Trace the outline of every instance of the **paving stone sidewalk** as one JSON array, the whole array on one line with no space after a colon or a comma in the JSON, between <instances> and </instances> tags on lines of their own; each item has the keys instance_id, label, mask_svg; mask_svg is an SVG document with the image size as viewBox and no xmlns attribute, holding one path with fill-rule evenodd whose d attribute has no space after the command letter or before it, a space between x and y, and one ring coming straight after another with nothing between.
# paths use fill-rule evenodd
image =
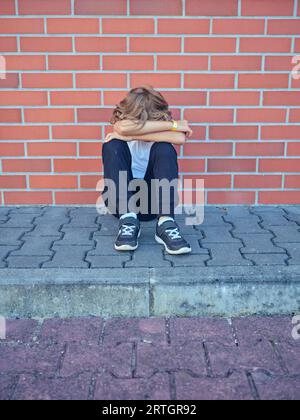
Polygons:
<instances>
[{"instance_id":1,"label":"paving stone sidewalk","mask_svg":"<svg viewBox=\"0 0 300 420\"><path fill-rule=\"evenodd\" d=\"M139 249L134 253L119 254L112 248L117 230L117 220L112 216L100 216L93 207L36 207L0 207L0 268L125 268L136 268L141 267L152 268L167 267L165 268L188 267L287 266L300 264L300 206L274 207L232 207L226 208L206 207L204 224L196 226L185 226L183 216L177 217L186 237L193 247L193 254L186 256L170 256L154 241L154 232L155 222L143 223Z\"/></svg>"},{"instance_id":2,"label":"paving stone sidewalk","mask_svg":"<svg viewBox=\"0 0 300 420\"><path fill-rule=\"evenodd\" d=\"M89 318L48 319L41 322L31 319L7 320L6 340L0 340L0 400L56 399L111 400L115 399L136 400L179 400L190 399L237 400L300 399L300 340L292 339L292 319L288 317L261 318L257 317L228 319L216 318L135 318L125 319L88 317Z\"/></svg>"}]
</instances>

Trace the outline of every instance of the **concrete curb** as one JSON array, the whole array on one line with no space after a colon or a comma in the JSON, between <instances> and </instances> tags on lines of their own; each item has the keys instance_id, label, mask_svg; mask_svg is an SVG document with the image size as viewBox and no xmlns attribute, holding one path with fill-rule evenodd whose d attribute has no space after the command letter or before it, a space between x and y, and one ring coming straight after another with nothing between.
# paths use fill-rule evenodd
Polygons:
<instances>
[{"instance_id":1,"label":"concrete curb","mask_svg":"<svg viewBox=\"0 0 300 420\"><path fill-rule=\"evenodd\" d=\"M80 316L92 315L106 317L181 316L218 316L267 315L300 313L300 273L299 266L273 267L221 267L157 269L153 268L101 269L1 269L0 292L0 315L8 317L32 317L36 318Z\"/></svg>"}]
</instances>

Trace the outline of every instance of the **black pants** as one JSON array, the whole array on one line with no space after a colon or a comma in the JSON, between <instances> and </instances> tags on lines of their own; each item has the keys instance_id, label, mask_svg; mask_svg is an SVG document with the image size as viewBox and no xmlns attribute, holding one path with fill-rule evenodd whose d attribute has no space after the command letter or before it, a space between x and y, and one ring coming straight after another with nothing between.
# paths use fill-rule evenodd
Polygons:
<instances>
[{"instance_id":1,"label":"black pants","mask_svg":"<svg viewBox=\"0 0 300 420\"><path fill-rule=\"evenodd\" d=\"M146 221L154 219L161 216L169 216L174 217L174 210L178 203L178 170L177 153L172 144L165 142L157 142L152 145L147 170L144 178L148 187L148 207L146 212L136 212L138 217L142 221ZM118 139L114 139L103 145L103 153L102 151L104 170L105 186L104 191L110 199L110 194L111 184L105 180L113 181L116 188L116 202L115 207L111 208L109 199L103 200L111 213L118 217L131 210L128 206L129 201L134 194L139 191L139 187L134 191L128 191L129 183L134 179L132 174L131 165L132 162L131 155L127 142ZM151 189L151 180L167 180L172 183L172 188L169 189L167 199L166 196L166 191L161 188L157 189L155 196L153 193L153 189ZM122 198L119 193L120 178L119 177L120 171L126 174L127 200ZM126 211L120 211L120 205L122 200L122 209L124 209L124 200L126 200ZM166 212L164 204L167 200L169 204Z\"/></svg>"}]
</instances>

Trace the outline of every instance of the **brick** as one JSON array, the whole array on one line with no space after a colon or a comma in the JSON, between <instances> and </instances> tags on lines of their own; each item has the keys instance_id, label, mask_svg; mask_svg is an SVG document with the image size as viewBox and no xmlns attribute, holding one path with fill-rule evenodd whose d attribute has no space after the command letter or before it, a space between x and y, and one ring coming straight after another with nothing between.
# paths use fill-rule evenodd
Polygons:
<instances>
[{"instance_id":1,"label":"brick","mask_svg":"<svg viewBox=\"0 0 300 420\"><path fill-rule=\"evenodd\" d=\"M102 37L75 37L75 48L77 52L100 52L98 51L105 52L126 52L126 37Z\"/></svg>"},{"instance_id":2,"label":"brick","mask_svg":"<svg viewBox=\"0 0 300 420\"><path fill-rule=\"evenodd\" d=\"M247 91L249 92L233 91L224 91L220 92L210 92L210 106L225 106L238 105L245 106L249 105L252 106L259 105L259 92Z\"/></svg>"},{"instance_id":3,"label":"brick","mask_svg":"<svg viewBox=\"0 0 300 420\"><path fill-rule=\"evenodd\" d=\"M281 175L236 175L234 178L234 188L250 188L248 189L267 188L280 188L282 184L282 179Z\"/></svg>"},{"instance_id":4,"label":"brick","mask_svg":"<svg viewBox=\"0 0 300 420\"><path fill-rule=\"evenodd\" d=\"M49 132L48 127L42 126L1 126L0 139L5 140L24 140L45 139L49 139Z\"/></svg>"},{"instance_id":5,"label":"brick","mask_svg":"<svg viewBox=\"0 0 300 420\"><path fill-rule=\"evenodd\" d=\"M0 11L0 15L11 15L15 14L15 1L13 0L2 0L1 2Z\"/></svg>"},{"instance_id":6,"label":"brick","mask_svg":"<svg viewBox=\"0 0 300 420\"><path fill-rule=\"evenodd\" d=\"M77 125L73 125L69 126L53 126L52 129L53 139L71 139L69 140L78 139L99 139L101 136L101 129L99 126Z\"/></svg>"},{"instance_id":7,"label":"brick","mask_svg":"<svg viewBox=\"0 0 300 420\"><path fill-rule=\"evenodd\" d=\"M224 0L221 4L216 0L212 0L208 2L199 2L196 0L187 0L186 5L186 14L189 15L212 16L216 15L217 16L232 16L237 15L238 9L238 0Z\"/></svg>"},{"instance_id":8,"label":"brick","mask_svg":"<svg viewBox=\"0 0 300 420\"><path fill-rule=\"evenodd\" d=\"M128 92L129 91L124 90L122 91L103 91L103 105L115 106L117 102L118 103L125 97Z\"/></svg>"},{"instance_id":9,"label":"brick","mask_svg":"<svg viewBox=\"0 0 300 420\"><path fill-rule=\"evenodd\" d=\"M135 56L131 55L115 56L117 55L111 56L107 55L103 57L103 69L106 70L153 70L154 67L153 58L152 56Z\"/></svg>"},{"instance_id":10,"label":"brick","mask_svg":"<svg viewBox=\"0 0 300 420\"><path fill-rule=\"evenodd\" d=\"M16 52L17 50L17 39L16 37L12 37L6 36L8 37L1 37L0 40L0 51L12 52Z\"/></svg>"},{"instance_id":11,"label":"brick","mask_svg":"<svg viewBox=\"0 0 300 420\"><path fill-rule=\"evenodd\" d=\"M29 185L30 183L30 188L47 189L67 189L69 188L74 189L78 187L77 181L77 177L75 176L66 176L52 175L46 176L30 176Z\"/></svg>"},{"instance_id":12,"label":"brick","mask_svg":"<svg viewBox=\"0 0 300 420\"><path fill-rule=\"evenodd\" d=\"M279 91L277 92L267 91L265 92L264 93L264 105L278 106L299 106L300 104L300 96L298 92L288 91Z\"/></svg>"},{"instance_id":13,"label":"brick","mask_svg":"<svg viewBox=\"0 0 300 420\"><path fill-rule=\"evenodd\" d=\"M209 34L209 19L183 19L185 18L178 19L174 18L170 19L165 18L163 19L158 19L158 33L161 34L197 34L195 35L204 34Z\"/></svg>"},{"instance_id":14,"label":"brick","mask_svg":"<svg viewBox=\"0 0 300 420\"><path fill-rule=\"evenodd\" d=\"M181 52L181 38L159 37L131 37L130 40L130 46L129 48L130 52L140 52L144 53L151 52L159 52L157 53L166 52Z\"/></svg>"},{"instance_id":15,"label":"brick","mask_svg":"<svg viewBox=\"0 0 300 420\"><path fill-rule=\"evenodd\" d=\"M240 126L239 125L229 126L221 126L217 125L219 126L210 127L209 132L209 138L212 140L256 140L258 136L258 127L250 125L248 126L244 125Z\"/></svg>"},{"instance_id":16,"label":"brick","mask_svg":"<svg viewBox=\"0 0 300 420\"><path fill-rule=\"evenodd\" d=\"M256 160L254 159L209 159L208 162L208 171L211 172L252 172L256 170Z\"/></svg>"},{"instance_id":17,"label":"brick","mask_svg":"<svg viewBox=\"0 0 300 420\"><path fill-rule=\"evenodd\" d=\"M300 204L300 195L298 191L261 191L263 192L259 192L258 200L259 204Z\"/></svg>"},{"instance_id":18,"label":"brick","mask_svg":"<svg viewBox=\"0 0 300 420\"><path fill-rule=\"evenodd\" d=\"M20 42L21 51L24 52L72 52L72 41L71 37L21 37Z\"/></svg>"},{"instance_id":19,"label":"brick","mask_svg":"<svg viewBox=\"0 0 300 420\"><path fill-rule=\"evenodd\" d=\"M0 89L6 89L11 88L15 89L19 88L19 75L15 73L7 73L5 79L0 79Z\"/></svg>"},{"instance_id":20,"label":"brick","mask_svg":"<svg viewBox=\"0 0 300 420\"><path fill-rule=\"evenodd\" d=\"M70 0L43 0L42 4L39 0L19 0L18 11L19 9L19 14L24 15L66 15L71 13L71 7Z\"/></svg>"},{"instance_id":21,"label":"brick","mask_svg":"<svg viewBox=\"0 0 300 420\"><path fill-rule=\"evenodd\" d=\"M29 70L44 70L46 69L46 65L45 56L33 55L24 55L18 54L20 55L12 55L6 56L6 59L7 69L12 70L20 70L24 71Z\"/></svg>"},{"instance_id":22,"label":"brick","mask_svg":"<svg viewBox=\"0 0 300 420\"><path fill-rule=\"evenodd\" d=\"M163 2L159 0L153 0L150 2L141 2L138 0L131 0L130 5L130 14L135 15L165 15L169 16L174 15L182 15L182 2L179 0L167 0Z\"/></svg>"},{"instance_id":23,"label":"brick","mask_svg":"<svg viewBox=\"0 0 300 420\"><path fill-rule=\"evenodd\" d=\"M299 123L300 121L300 108L298 109L290 109L289 122L290 122L294 123L292 122Z\"/></svg>"},{"instance_id":24,"label":"brick","mask_svg":"<svg viewBox=\"0 0 300 420\"><path fill-rule=\"evenodd\" d=\"M99 19L87 18L82 19L80 18L48 18L47 21L47 33L50 34L95 34L99 33Z\"/></svg>"},{"instance_id":25,"label":"brick","mask_svg":"<svg viewBox=\"0 0 300 420\"><path fill-rule=\"evenodd\" d=\"M24 118L25 122L36 123L68 123L74 122L74 110L66 108L39 108L41 109L34 108L28 109L28 108L24 110Z\"/></svg>"},{"instance_id":26,"label":"brick","mask_svg":"<svg viewBox=\"0 0 300 420\"><path fill-rule=\"evenodd\" d=\"M237 122L282 122L282 123L286 121L286 109L262 108L251 108L247 109L237 109Z\"/></svg>"},{"instance_id":27,"label":"brick","mask_svg":"<svg viewBox=\"0 0 300 420\"><path fill-rule=\"evenodd\" d=\"M265 24L263 19L258 19L254 20L250 19L213 19L213 34L230 34L234 35L239 34L254 34L252 35L264 34L264 28Z\"/></svg>"},{"instance_id":28,"label":"brick","mask_svg":"<svg viewBox=\"0 0 300 420\"><path fill-rule=\"evenodd\" d=\"M219 123L233 122L233 111L229 109L223 109L215 108L203 109L200 110L196 109L186 109L184 113L184 118L191 122L200 123L206 122Z\"/></svg>"},{"instance_id":29,"label":"brick","mask_svg":"<svg viewBox=\"0 0 300 420\"><path fill-rule=\"evenodd\" d=\"M284 143L266 143L260 142L258 143L240 143L236 144L236 155L239 156L283 156L285 147Z\"/></svg>"},{"instance_id":30,"label":"brick","mask_svg":"<svg viewBox=\"0 0 300 420\"><path fill-rule=\"evenodd\" d=\"M55 172L98 172L101 168L101 164L98 159L55 159L54 162L54 168Z\"/></svg>"},{"instance_id":31,"label":"brick","mask_svg":"<svg viewBox=\"0 0 300 420\"><path fill-rule=\"evenodd\" d=\"M104 0L75 0L75 14L92 15L125 15L127 10L126 0L115 0L112 2L108 2Z\"/></svg>"},{"instance_id":32,"label":"brick","mask_svg":"<svg viewBox=\"0 0 300 420\"><path fill-rule=\"evenodd\" d=\"M186 37L184 43L184 48L185 52L192 53L198 52L205 53L227 53L236 51L236 38L220 38L198 37L191 37L193 38Z\"/></svg>"},{"instance_id":33,"label":"brick","mask_svg":"<svg viewBox=\"0 0 300 420\"><path fill-rule=\"evenodd\" d=\"M277 39L275 43L274 43L273 39L269 37L270 38L264 37L266 38L260 37L262 38L240 38L240 52L247 53L255 52L268 53L277 53L275 52L282 53L291 53L291 38L281 38Z\"/></svg>"},{"instance_id":34,"label":"brick","mask_svg":"<svg viewBox=\"0 0 300 420\"><path fill-rule=\"evenodd\" d=\"M285 181L284 186L286 188L296 188L296 189L300 188L300 175L288 175L285 177Z\"/></svg>"},{"instance_id":35,"label":"brick","mask_svg":"<svg viewBox=\"0 0 300 420\"><path fill-rule=\"evenodd\" d=\"M250 192L252 191L247 192L243 191L235 191L221 192L223 191L217 192L212 191L208 192L208 204L254 204L255 202L255 192Z\"/></svg>"},{"instance_id":36,"label":"brick","mask_svg":"<svg viewBox=\"0 0 300 420\"><path fill-rule=\"evenodd\" d=\"M205 156L231 156L233 151L233 145L230 143L213 143L209 142L211 143L189 143L184 145L184 155L187 156L200 156L198 157Z\"/></svg>"},{"instance_id":37,"label":"brick","mask_svg":"<svg viewBox=\"0 0 300 420\"><path fill-rule=\"evenodd\" d=\"M98 92L88 91L74 91L70 92L66 91L57 91L55 92L51 92L51 105L69 105L73 106L78 105L100 105L100 95Z\"/></svg>"},{"instance_id":38,"label":"brick","mask_svg":"<svg viewBox=\"0 0 300 420\"><path fill-rule=\"evenodd\" d=\"M187 88L220 89L227 89L234 88L234 75L230 74L185 74L184 79L184 87ZM159 58L158 61L159 63Z\"/></svg>"},{"instance_id":39,"label":"brick","mask_svg":"<svg viewBox=\"0 0 300 420\"><path fill-rule=\"evenodd\" d=\"M102 33L105 34L154 34L154 19L145 19L125 18L121 19L113 18L102 18Z\"/></svg>"},{"instance_id":40,"label":"brick","mask_svg":"<svg viewBox=\"0 0 300 420\"><path fill-rule=\"evenodd\" d=\"M109 108L79 108L77 111L77 120L79 123L96 122L108 122L111 118L113 109ZM98 133L98 137L96 138L99 138L100 133Z\"/></svg>"},{"instance_id":41,"label":"brick","mask_svg":"<svg viewBox=\"0 0 300 420\"><path fill-rule=\"evenodd\" d=\"M15 176L5 175L1 175L0 178L0 188L3 189L21 189L26 188L26 177L24 176Z\"/></svg>"},{"instance_id":42,"label":"brick","mask_svg":"<svg viewBox=\"0 0 300 420\"><path fill-rule=\"evenodd\" d=\"M40 106L47 105L47 96L46 92L19 91L11 91L1 92L0 90L0 106Z\"/></svg>"},{"instance_id":43,"label":"brick","mask_svg":"<svg viewBox=\"0 0 300 420\"><path fill-rule=\"evenodd\" d=\"M287 160L279 159L261 159L260 162L260 171L263 172L297 172L299 168L300 160L298 159L285 159Z\"/></svg>"},{"instance_id":44,"label":"brick","mask_svg":"<svg viewBox=\"0 0 300 420\"><path fill-rule=\"evenodd\" d=\"M98 74L100 73L89 73L87 74L84 73L76 75L76 87L79 88L126 88L127 84L126 73L122 74L104 73Z\"/></svg>"},{"instance_id":45,"label":"brick","mask_svg":"<svg viewBox=\"0 0 300 420\"><path fill-rule=\"evenodd\" d=\"M292 35L296 35L300 34L300 30L299 21L296 19L269 19L268 22L268 34L273 35L284 35L288 34Z\"/></svg>"},{"instance_id":46,"label":"brick","mask_svg":"<svg viewBox=\"0 0 300 420\"><path fill-rule=\"evenodd\" d=\"M0 123L20 123L21 121L21 111L20 109L16 109L4 108L5 109L1 109L0 119Z\"/></svg>"},{"instance_id":47,"label":"brick","mask_svg":"<svg viewBox=\"0 0 300 420\"><path fill-rule=\"evenodd\" d=\"M179 164L180 172L191 173L204 172L205 168L205 161L202 159L179 159Z\"/></svg>"},{"instance_id":48,"label":"brick","mask_svg":"<svg viewBox=\"0 0 300 420\"><path fill-rule=\"evenodd\" d=\"M52 204L52 194L49 190L49 192L42 192L38 191L34 192L30 191L19 191L17 192L4 192L4 201L6 205L25 204Z\"/></svg>"},{"instance_id":49,"label":"brick","mask_svg":"<svg viewBox=\"0 0 300 420\"><path fill-rule=\"evenodd\" d=\"M68 142L62 143L64 142L36 142L34 143L28 143L27 148L28 156L50 156L48 157L57 156L72 156L76 155L76 144Z\"/></svg>"},{"instance_id":50,"label":"brick","mask_svg":"<svg viewBox=\"0 0 300 420\"><path fill-rule=\"evenodd\" d=\"M249 88L256 88L273 89L288 88L289 78L288 74L240 74L239 77L238 85L240 89Z\"/></svg>"},{"instance_id":51,"label":"brick","mask_svg":"<svg viewBox=\"0 0 300 420\"><path fill-rule=\"evenodd\" d=\"M187 91L178 91L174 92L170 91L164 91L166 92L161 92L171 106L184 105L188 106L201 105L206 105L207 95L207 93L203 91L199 92Z\"/></svg>"},{"instance_id":52,"label":"brick","mask_svg":"<svg viewBox=\"0 0 300 420\"><path fill-rule=\"evenodd\" d=\"M100 175L81 175L80 178L80 188L89 189L93 189L94 191L98 183L102 178ZM94 153L93 155L95 155Z\"/></svg>"},{"instance_id":53,"label":"brick","mask_svg":"<svg viewBox=\"0 0 300 420\"><path fill-rule=\"evenodd\" d=\"M249 16L286 16L293 15L293 10L294 2L293 0L289 0L282 2L279 0L274 1L272 0L264 0L263 2L250 0L243 0L242 7L242 15Z\"/></svg>"},{"instance_id":54,"label":"brick","mask_svg":"<svg viewBox=\"0 0 300 420\"><path fill-rule=\"evenodd\" d=\"M183 70L181 71L188 70L208 70L208 56L182 55L166 55L168 56L159 55L157 58L157 69L160 70Z\"/></svg>"},{"instance_id":55,"label":"brick","mask_svg":"<svg viewBox=\"0 0 300 420\"><path fill-rule=\"evenodd\" d=\"M214 71L261 71L261 56L236 56L232 55L232 56L226 55L228 56L212 56L211 61L211 70Z\"/></svg>"},{"instance_id":56,"label":"brick","mask_svg":"<svg viewBox=\"0 0 300 420\"><path fill-rule=\"evenodd\" d=\"M72 56L52 55L48 57L49 63L49 70L73 70L71 71L78 70L99 70L99 56L91 56L93 55L86 56L74 55Z\"/></svg>"},{"instance_id":57,"label":"brick","mask_svg":"<svg viewBox=\"0 0 300 420\"><path fill-rule=\"evenodd\" d=\"M81 204L85 205L89 204L94 205L99 197L99 192L95 191L81 191L71 192L66 191L64 192L56 192L55 195L55 200L56 204Z\"/></svg>"},{"instance_id":58,"label":"brick","mask_svg":"<svg viewBox=\"0 0 300 420\"><path fill-rule=\"evenodd\" d=\"M147 83L151 85L155 88L180 88L181 83L181 79L180 74L169 73L158 74L160 73L151 73L153 74L145 73L134 73L130 75L130 82L132 87L137 86L143 85L143 84Z\"/></svg>"},{"instance_id":59,"label":"brick","mask_svg":"<svg viewBox=\"0 0 300 420\"><path fill-rule=\"evenodd\" d=\"M24 156L24 144L20 143L2 143L1 141L0 146L0 154L2 157L9 156L7 157L18 156Z\"/></svg>"},{"instance_id":60,"label":"brick","mask_svg":"<svg viewBox=\"0 0 300 420\"><path fill-rule=\"evenodd\" d=\"M40 34L44 33L44 23L42 18L0 18L0 33L5 34L36 34L36 33Z\"/></svg>"},{"instance_id":61,"label":"brick","mask_svg":"<svg viewBox=\"0 0 300 420\"><path fill-rule=\"evenodd\" d=\"M24 88L51 88L49 89L56 88L73 88L73 83L72 74L57 74L59 73L51 74L32 73L28 74L22 74L22 84Z\"/></svg>"},{"instance_id":62,"label":"brick","mask_svg":"<svg viewBox=\"0 0 300 420\"><path fill-rule=\"evenodd\" d=\"M266 126L262 127L262 130L261 137L264 141L266 139L277 140L281 140L285 139L294 140L299 140L300 137L299 126L295 126L291 125L287 126L282 125L280 126Z\"/></svg>"},{"instance_id":63,"label":"brick","mask_svg":"<svg viewBox=\"0 0 300 420\"><path fill-rule=\"evenodd\" d=\"M3 172L47 172L51 170L50 163L50 159L31 159L25 158L27 159L3 159L2 162L2 166Z\"/></svg>"},{"instance_id":64,"label":"brick","mask_svg":"<svg viewBox=\"0 0 300 420\"><path fill-rule=\"evenodd\" d=\"M206 188L230 188L231 186L231 176L229 175L211 175L202 174L198 175L193 175L183 176L183 179L193 180L193 179L197 180L198 179L204 180L205 189Z\"/></svg>"},{"instance_id":65,"label":"brick","mask_svg":"<svg viewBox=\"0 0 300 420\"><path fill-rule=\"evenodd\" d=\"M271 55L273 56L266 56L265 59L265 70L268 71L286 71L290 72L291 70L292 56L275 56Z\"/></svg>"}]
</instances>

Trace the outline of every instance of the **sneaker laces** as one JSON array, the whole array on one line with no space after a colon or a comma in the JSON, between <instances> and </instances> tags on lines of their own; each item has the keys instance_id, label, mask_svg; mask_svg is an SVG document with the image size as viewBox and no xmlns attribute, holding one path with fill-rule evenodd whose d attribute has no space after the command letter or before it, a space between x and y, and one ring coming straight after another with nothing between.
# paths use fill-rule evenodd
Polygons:
<instances>
[{"instance_id":1,"label":"sneaker laces","mask_svg":"<svg viewBox=\"0 0 300 420\"><path fill-rule=\"evenodd\" d=\"M166 229L166 231L171 239L173 240L178 239L182 239L182 237L179 231L179 228L177 227L173 229Z\"/></svg>"},{"instance_id":2,"label":"sneaker laces","mask_svg":"<svg viewBox=\"0 0 300 420\"><path fill-rule=\"evenodd\" d=\"M125 225L125 224L121 226L121 232L122 236L133 236L134 232L135 232L136 226L134 225Z\"/></svg>"}]
</instances>

